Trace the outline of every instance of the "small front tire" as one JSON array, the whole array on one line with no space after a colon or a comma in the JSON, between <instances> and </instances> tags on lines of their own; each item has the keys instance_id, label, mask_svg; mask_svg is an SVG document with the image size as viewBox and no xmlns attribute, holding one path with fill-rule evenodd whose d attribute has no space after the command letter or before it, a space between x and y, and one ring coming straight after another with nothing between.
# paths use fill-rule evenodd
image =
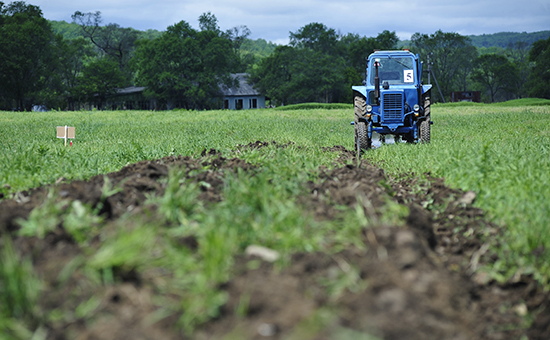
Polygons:
<instances>
[{"instance_id":1,"label":"small front tire","mask_svg":"<svg viewBox=\"0 0 550 340\"><path fill-rule=\"evenodd\" d=\"M372 140L368 137L367 126L366 128L366 123L362 121L360 121L355 125L356 129L356 143L358 143L359 144L355 146L360 150L367 150L371 148L372 144Z\"/></svg>"},{"instance_id":2,"label":"small front tire","mask_svg":"<svg viewBox=\"0 0 550 340\"><path fill-rule=\"evenodd\" d=\"M430 118L429 116L424 119L420 121L419 127L420 141L422 143L430 143L431 133L430 129L431 130Z\"/></svg>"}]
</instances>

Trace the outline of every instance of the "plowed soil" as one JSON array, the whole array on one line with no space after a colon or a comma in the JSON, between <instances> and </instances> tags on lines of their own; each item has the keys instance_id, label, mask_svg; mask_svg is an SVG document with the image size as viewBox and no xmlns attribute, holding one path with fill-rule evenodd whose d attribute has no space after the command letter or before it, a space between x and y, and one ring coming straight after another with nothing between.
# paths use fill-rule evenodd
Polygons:
<instances>
[{"instance_id":1,"label":"plowed soil","mask_svg":"<svg viewBox=\"0 0 550 340\"><path fill-rule=\"evenodd\" d=\"M111 286L87 287L76 273L61 286L57 280L62 269L83 251L61 225L43 238L17 236L18 218L26 219L34 207L43 203L51 187L39 188L17 194L0 202L0 236L10 234L20 256L31 258L35 271L46 284L40 303L41 309L50 311L72 303L74 308L91 295L101 296L93 323L80 319L59 321L49 320L42 326L47 339L389 339L550 339L550 316L549 297L530 276L522 276L501 285L476 269L495 261L488 249L488 241L498 239L500 227L485 220L483 211L472 206L475 195L446 187L442 178L408 176L398 179L390 177L381 169L363 160L359 166L343 165L343 160L354 160L354 153L339 145L325 150L333 153L338 166L333 170L321 169L320 181L306 183L309 193L298 200L320 220L335 219L338 205L356 207L358 192L370 203L364 210L370 219L377 219L377 210L388 202L380 197L387 196L410 209L406 226L383 225L362 230L363 247L354 247L333 253L295 253L287 266L280 268L269 262L260 260L258 266L251 268L248 264L254 257L243 254L236 257L233 277L221 287L229 296L218 317L204 324L192 335L183 334L175 328L176 316L152 324L148 317L159 307L148 279L131 272L121 274L119 280ZM221 202L225 171L250 171L256 167L238 158L225 159L215 150L205 150L199 158L170 157L133 164L107 176L111 183L124 189L103 201L101 211L107 221L115 221L128 212L149 219L156 207L143 208L148 194L162 195L164 182L158 180L167 176L170 168L184 169L190 179L207 183L198 199L208 202ZM96 176L87 181L66 182L62 179L54 186L61 199L77 200L95 207L100 203L104 176ZM334 295L326 281L350 280L359 283ZM244 297L250 302L244 315L235 313ZM181 239L182 246L197 248L196 239ZM256 142L238 148L258 148L271 144ZM204 164L210 165L210 170L202 171Z\"/></svg>"}]
</instances>

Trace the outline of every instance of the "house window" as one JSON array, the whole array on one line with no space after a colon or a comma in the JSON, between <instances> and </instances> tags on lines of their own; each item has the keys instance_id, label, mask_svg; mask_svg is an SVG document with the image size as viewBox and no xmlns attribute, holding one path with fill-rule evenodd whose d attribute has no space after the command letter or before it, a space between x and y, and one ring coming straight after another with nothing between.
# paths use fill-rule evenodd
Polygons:
<instances>
[{"instance_id":1,"label":"house window","mask_svg":"<svg viewBox=\"0 0 550 340\"><path fill-rule=\"evenodd\" d=\"M235 102L235 108L236 110L240 110L243 109L243 99L236 99Z\"/></svg>"},{"instance_id":2,"label":"house window","mask_svg":"<svg viewBox=\"0 0 550 340\"><path fill-rule=\"evenodd\" d=\"M224 109L229 109L229 100L225 99L224 102Z\"/></svg>"},{"instance_id":3,"label":"house window","mask_svg":"<svg viewBox=\"0 0 550 340\"><path fill-rule=\"evenodd\" d=\"M257 100L255 97L253 100L252 98L252 103L251 107L253 108L257 108Z\"/></svg>"}]
</instances>

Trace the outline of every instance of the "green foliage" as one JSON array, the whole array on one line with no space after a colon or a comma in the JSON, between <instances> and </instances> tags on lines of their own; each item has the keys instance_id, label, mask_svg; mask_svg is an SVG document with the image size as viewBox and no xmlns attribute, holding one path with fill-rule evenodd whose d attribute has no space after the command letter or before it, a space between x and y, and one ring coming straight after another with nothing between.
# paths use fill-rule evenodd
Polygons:
<instances>
[{"instance_id":1,"label":"green foliage","mask_svg":"<svg viewBox=\"0 0 550 340\"><path fill-rule=\"evenodd\" d=\"M161 108L207 109L220 107L219 84L232 85L228 73L248 72L252 74L258 88L276 105L306 102L348 102L351 97L351 86L360 84L365 75L365 58L375 49L413 48L426 62L426 53L432 52L435 71L445 97L452 91L478 90L488 85L474 84L470 78L477 53L504 55L519 71L519 79L507 91L495 94L494 102L529 96L547 98L544 55L531 67L527 59L527 54L532 43L548 37L548 31L529 33L503 33L467 37L454 33L414 34L412 41L399 42L395 33L386 30L374 37L365 37L351 33L343 35L321 23L311 23L290 33L290 46L279 46L261 39L247 39L252 32L243 24L223 32L218 25L217 18L210 11L199 17L199 30L192 35L193 43L183 42L174 37L181 33L169 27L164 33L156 30L139 31L112 23L101 25L101 12L83 13L77 10L72 16L73 22L44 20L39 7L16 1L8 6L2 5L0 24L3 32L0 42L0 59L9 61L0 65L0 108L30 111L33 104L42 104L49 108L77 109L87 103L104 110L105 95L114 92L116 88L139 84L147 87L145 94L159 103ZM106 60L116 64L119 70L96 77L97 72L105 69ZM440 101L435 91L433 100ZM530 74L530 84L525 85Z\"/></svg>"},{"instance_id":2,"label":"green foliage","mask_svg":"<svg viewBox=\"0 0 550 340\"><path fill-rule=\"evenodd\" d=\"M528 92L530 96L535 97L550 99L550 37L545 40L540 40L535 43L529 54L529 60L535 63L533 70L530 75L528 83Z\"/></svg>"},{"instance_id":3,"label":"green foliage","mask_svg":"<svg viewBox=\"0 0 550 340\"><path fill-rule=\"evenodd\" d=\"M353 131L348 124L354 112L348 104L341 108L314 103L281 110L242 111L227 113L223 111L115 112L78 112L30 113L25 116L0 112L0 185L6 195L34 186L55 182L59 177L82 178L117 170L128 163L171 155L197 156L203 149L215 148L228 158L236 156L254 165L250 170L225 173L221 202L209 202L207 207L197 199L205 183L192 184L183 170L170 170L163 195L150 197L147 203L156 206L155 221L127 216L108 225L97 215L99 208L94 210L77 201L65 204L47 200L34 211L20 233L39 237L58 225L68 231L84 251L59 274L59 282L66 282L74 271L94 285L108 285L122 281L131 274L146 279L158 295L174 297L159 302L163 306L151 317L156 320L171 315L179 318L179 325L188 332L217 315L228 297L218 287L230 278L234 259L250 245L262 245L276 251L282 256L275 266L283 266L294 252L324 251L328 243L333 251L361 245L361 229L381 225L401 225L408 214L407 208L395 203L386 205L377 217L369 212L369 203L360 196L354 208L339 207L341 213L332 221L317 221L300 204L300 197L309 193L304 183L317 180L319 166L333 167L335 154L322 149L338 144L353 149ZM546 258L550 243L547 231L549 202L544 188L550 185L548 101L521 100L520 104L541 103L545 106L492 105L469 103L437 104L432 107L433 127L431 144L388 145L364 154L368 159L384 164L385 170L393 174L430 172L435 176L444 176L449 185L477 192L476 204L485 210L494 221L505 228L491 249L498 260L490 270L495 278L503 280L517 273L531 273L542 282L547 282L550 272ZM7 296L0 285L0 298L19 296L19 307L35 300L37 289L22 291L22 282L36 284L30 265L5 265L22 262L4 246L0 271L18 282ZM335 298L343 290L359 291L365 285L353 267L322 283ZM26 329L23 338L39 327L40 313L30 310L23 319L10 316L1 319L0 330ZM54 136L56 122L61 120L77 127L75 146L66 148ZM88 321L98 308L99 297L90 296L79 303L72 313ZM257 140L279 142L259 149L237 147ZM105 181L102 199L117 192L118 188ZM181 244L190 240L197 246L193 250ZM246 309L246 296L239 309L242 314ZM99 245L91 245L90 239L103 240ZM16 134L12 131L33 131L33 134ZM46 222L41 228L35 224L38 220Z\"/></svg>"},{"instance_id":4,"label":"green foliage","mask_svg":"<svg viewBox=\"0 0 550 340\"><path fill-rule=\"evenodd\" d=\"M203 30L197 31L186 22L182 21L168 28L159 38L148 41L141 41L136 51L136 68L138 75L136 80L138 84L147 87L145 94L161 100L167 109L178 108L195 109L214 108L220 106L216 99L220 96L219 84L232 85L229 74L238 57L228 36L220 31L214 16L202 18L205 22L200 24Z\"/></svg>"},{"instance_id":5,"label":"green foliage","mask_svg":"<svg viewBox=\"0 0 550 340\"><path fill-rule=\"evenodd\" d=\"M34 275L32 265L29 259L21 259L16 252L10 237L4 234L1 239L0 262L0 339L29 339L33 336L34 330L38 328L40 321L40 311L37 304L41 292L42 284Z\"/></svg>"},{"instance_id":6,"label":"green foliage","mask_svg":"<svg viewBox=\"0 0 550 340\"><path fill-rule=\"evenodd\" d=\"M480 85L484 90L490 94L491 102L495 102L495 96L500 92L513 92L518 86L520 79L518 67L513 64L504 56L493 54L486 54L477 58L476 63L476 67L471 75L472 80Z\"/></svg>"},{"instance_id":7,"label":"green foliage","mask_svg":"<svg viewBox=\"0 0 550 340\"><path fill-rule=\"evenodd\" d=\"M550 100L548 99L534 98L524 98L520 99L512 100L495 104L495 105L502 106L543 106L550 105Z\"/></svg>"},{"instance_id":8,"label":"green foliage","mask_svg":"<svg viewBox=\"0 0 550 340\"><path fill-rule=\"evenodd\" d=\"M20 219L18 222L21 226L19 233L20 235L29 237L34 236L43 239L46 235L54 230L61 222L60 216L63 211L63 206L67 204L65 201L57 202L52 190L51 190L41 206L33 210L27 220Z\"/></svg>"},{"instance_id":9,"label":"green foliage","mask_svg":"<svg viewBox=\"0 0 550 340\"><path fill-rule=\"evenodd\" d=\"M278 45L272 42L268 42L264 39L259 38L255 40L250 39L246 39L241 46L241 51L246 54L253 54L255 58L260 59L267 57L273 52Z\"/></svg>"},{"instance_id":10,"label":"green foliage","mask_svg":"<svg viewBox=\"0 0 550 340\"><path fill-rule=\"evenodd\" d=\"M71 103L75 100L83 100L87 97L88 93L82 93L84 84L82 82L84 79L82 74L86 67L92 67L86 64L90 59L94 57L94 53L92 45L82 37L63 41L60 45L60 54L59 58L60 62L58 73L64 86L59 90L60 94L68 95L72 99ZM50 107L57 107L52 105L47 105Z\"/></svg>"},{"instance_id":11,"label":"green foliage","mask_svg":"<svg viewBox=\"0 0 550 340\"><path fill-rule=\"evenodd\" d=\"M48 77L55 67L57 61L54 55L55 36L49 24L42 16L42 12L39 7L25 4L23 1L10 3L7 7L0 3L0 52L0 104L0 108L9 109L26 110L30 111L31 107L39 97L39 93L48 87Z\"/></svg>"},{"instance_id":12,"label":"green foliage","mask_svg":"<svg viewBox=\"0 0 550 340\"><path fill-rule=\"evenodd\" d=\"M93 237L99 233L98 226L102 221L101 217L97 215L99 209L92 210L90 207L77 200L72 202L71 203L70 208L64 217L63 224L63 228L72 236L74 240L80 244L87 244Z\"/></svg>"},{"instance_id":13,"label":"green foliage","mask_svg":"<svg viewBox=\"0 0 550 340\"><path fill-rule=\"evenodd\" d=\"M318 52L322 52L333 56L337 47L337 43L339 39L338 35L334 29L326 27L324 24L318 23L310 23L294 32L290 32L290 46L296 47L300 49L310 49Z\"/></svg>"},{"instance_id":14,"label":"green foliage","mask_svg":"<svg viewBox=\"0 0 550 340\"><path fill-rule=\"evenodd\" d=\"M303 104L298 104L283 106L276 107L275 110L280 111L284 111L307 110L312 110L317 109L332 110L339 109L337 110L347 109L351 109L353 108L352 104L336 103L301 103Z\"/></svg>"},{"instance_id":15,"label":"green foliage","mask_svg":"<svg viewBox=\"0 0 550 340\"><path fill-rule=\"evenodd\" d=\"M474 46L478 48L485 48L494 47L507 48L511 44L515 44L519 42L525 42L530 45L538 40L542 40L546 39L550 37L550 31L541 31L532 33L522 32L523 33L515 32L503 32L491 34L473 35L468 36L471 40Z\"/></svg>"},{"instance_id":16,"label":"green foliage","mask_svg":"<svg viewBox=\"0 0 550 340\"><path fill-rule=\"evenodd\" d=\"M104 26L99 26L102 21L101 12L89 13L83 13L77 10L71 17L74 23L77 23L81 27L82 35L98 48L100 52L100 57L107 56L116 63L121 73L124 74L125 85L130 85L132 76L133 76L129 68L129 63L135 48L135 43L138 37L138 31L131 28L123 28L115 23L110 23Z\"/></svg>"},{"instance_id":17,"label":"green foliage","mask_svg":"<svg viewBox=\"0 0 550 340\"><path fill-rule=\"evenodd\" d=\"M437 79L439 85L444 96L449 96L452 91L458 89L467 90L467 80L468 76L472 70L472 62L477 56L477 51L468 37L455 33L443 32L439 30L432 34L427 34L415 33L411 38L411 42L414 52L419 54L422 60L427 60L429 54L432 69ZM432 91L433 98L432 101L443 101L438 91Z\"/></svg>"},{"instance_id":18,"label":"green foliage","mask_svg":"<svg viewBox=\"0 0 550 340\"><path fill-rule=\"evenodd\" d=\"M197 200L198 193L198 189L196 185L189 183L185 183L185 175L183 171L179 170L171 170L171 171L165 190L163 197L157 202L159 207L159 213L165 217L168 222L179 224L187 224L190 217L199 208L198 206L200 201Z\"/></svg>"},{"instance_id":19,"label":"green foliage","mask_svg":"<svg viewBox=\"0 0 550 340\"><path fill-rule=\"evenodd\" d=\"M374 38L367 38L352 34L341 36L334 30L320 23L311 23L290 34L290 46L278 46L272 54L259 62L256 68L251 71L251 77L256 86L271 99L275 105L284 105L308 102L347 102L351 96L351 86L360 83L365 72L365 58L376 48L393 49L398 39L394 32L385 31Z\"/></svg>"},{"instance_id":20,"label":"green foliage","mask_svg":"<svg viewBox=\"0 0 550 340\"><path fill-rule=\"evenodd\" d=\"M53 21L49 20L50 25L51 25L54 32L63 36L67 40L72 40L82 38L84 38L81 28L77 23L68 23L65 21Z\"/></svg>"},{"instance_id":21,"label":"green foliage","mask_svg":"<svg viewBox=\"0 0 550 340\"><path fill-rule=\"evenodd\" d=\"M125 82L124 76L118 65L113 59L107 58L99 58L93 60L82 69L82 73L78 78L78 84L74 89L74 93L76 93L78 97L85 98L90 102L96 102L98 107L102 107L108 95L116 93L116 89L123 86Z\"/></svg>"},{"instance_id":22,"label":"green foliage","mask_svg":"<svg viewBox=\"0 0 550 340\"><path fill-rule=\"evenodd\" d=\"M343 122L334 119L345 114L345 110L319 110L284 112L270 110L255 110L234 112L220 111L175 111L163 112L141 111L92 111L70 112L33 112L22 115L11 112L0 112L0 190L5 194L53 183L62 176L67 179L86 178L115 171L126 165L145 159L155 159L170 155L199 155L203 149L233 150L238 143L245 145L252 141L277 141L281 143L294 142L299 145L310 147L330 146L341 144L349 131L349 122L347 118ZM76 128L76 136L72 147L64 147L63 140L56 138L55 126L66 124Z\"/></svg>"}]
</instances>

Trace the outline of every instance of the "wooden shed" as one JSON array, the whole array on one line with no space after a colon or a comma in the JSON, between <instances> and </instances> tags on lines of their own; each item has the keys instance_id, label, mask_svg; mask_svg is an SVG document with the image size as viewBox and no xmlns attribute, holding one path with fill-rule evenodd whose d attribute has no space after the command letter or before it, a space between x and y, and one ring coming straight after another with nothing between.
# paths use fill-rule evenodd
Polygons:
<instances>
[{"instance_id":1,"label":"wooden shed","mask_svg":"<svg viewBox=\"0 0 550 340\"><path fill-rule=\"evenodd\" d=\"M451 93L451 102L458 102L462 101L475 102L481 102L481 92L479 91L457 91Z\"/></svg>"}]
</instances>

